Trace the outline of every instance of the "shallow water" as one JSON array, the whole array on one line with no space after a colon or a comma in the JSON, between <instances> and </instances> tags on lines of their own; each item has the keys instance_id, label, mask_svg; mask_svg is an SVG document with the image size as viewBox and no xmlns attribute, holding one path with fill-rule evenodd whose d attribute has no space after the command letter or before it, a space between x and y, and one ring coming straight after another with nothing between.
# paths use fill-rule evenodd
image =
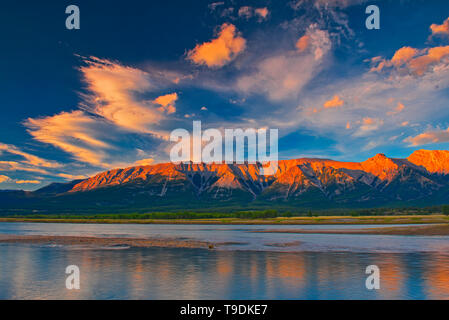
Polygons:
<instances>
[{"instance_id":1,"label":"shallow water","mask_svg":"<svg viewBox=\"0 0 449 320\"><path fill-rule=\"evenodd\" d=\"M260 226L172 225L115 225L0 223L0 234L41 235L73 235L121 237L178 237L219 242L240 242L245 244L225 246L218 250L114 247L110 248L11 244L0 244L0 299L449 299L449 237L384 236L372 235L325 235L303 234L256 233L251 231L265 229L317 229L373 227L377 226ZM81 291L70 291L65 288L65 267L75 264L81 269ZM373 264L380 268L381 278L381 289L372 291L365 289L366 267ZM277 246L282 243L298 243L288 246Z\"/></svg>"}]
</instances>

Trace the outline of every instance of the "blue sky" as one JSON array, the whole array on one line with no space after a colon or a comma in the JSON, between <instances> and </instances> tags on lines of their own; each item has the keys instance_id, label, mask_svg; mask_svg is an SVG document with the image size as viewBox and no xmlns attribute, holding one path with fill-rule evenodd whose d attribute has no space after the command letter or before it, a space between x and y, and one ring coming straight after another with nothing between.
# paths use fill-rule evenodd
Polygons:
<instances>
[{"instance_id":1,"label":"blue sky","mask_svg":"<svg viewBox=\"0 0 449 320\"><path fill-rule=\"evenodd\" d=\"M441 0L421 1L305 0L273 1L128 1L85 1L49 3L25 2L3 4L0 13L0 27L4 30L0 60L0 90L2 118L0 129L0 189L37 189L51 182L61 182L84 177L113 168L169 161L170 144L166 137L176 128L192 129L192 120L201 120L204 128L278 128L280 158L317 157L360 162L380 152L392 157L406 157L416 149L447 149L449 145L449 2ZM78 5L81 13L81 30L65 29L65 8L72 3ZM381 30L367 30L365 8L373 3L380 8Z\"/></svg>"}]
</instances>

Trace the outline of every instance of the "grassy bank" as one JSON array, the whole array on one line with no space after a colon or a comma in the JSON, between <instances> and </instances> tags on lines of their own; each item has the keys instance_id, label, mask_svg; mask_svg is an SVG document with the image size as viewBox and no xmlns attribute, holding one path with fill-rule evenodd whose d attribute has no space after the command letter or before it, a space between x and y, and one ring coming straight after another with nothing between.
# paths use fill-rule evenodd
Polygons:
<instances>
[{"instance_id":1,"label":"grassy bank","mask_svg":"<svg viewBox=\"0 0 449 320\"><path fill-rule=\"evenodd\" d=\"M117 216L113 218L99 217L88 217L78 216L70 217L64 216L38 217L34 216L22 217L10 217L0 218L0 222L25 222L48 223L81 223L104 224L207 224L252 225L349 225L376 224L388 225L389 224L440 224L449 223L449 217L444 215L419 215L411 216L407 215L403 216L397 215L392 216L362 216L356 217L342 216L304 217L284 217L262 218L232 218L227 217L223 218L202 218L192 219L180 218L174 219L128 218L121 218Z\"/></svg>"}]
</instances>

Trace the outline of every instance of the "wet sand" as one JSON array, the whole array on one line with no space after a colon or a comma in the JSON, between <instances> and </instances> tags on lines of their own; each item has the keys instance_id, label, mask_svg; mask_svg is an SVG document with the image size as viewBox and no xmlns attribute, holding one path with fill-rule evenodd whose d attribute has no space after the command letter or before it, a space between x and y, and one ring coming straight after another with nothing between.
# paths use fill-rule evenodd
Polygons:
<instances>
[{"instance_id":1,"label":"wet sand","mask_svg":"<svg viewBox=\"0 0 449 320\"><path fill-rule=\"evenodd\" d=\"M198 248L213 249L214 247L223 244L217 243L216 244L207 242L193 240L179 239L174 238L170 239L158 239L136 238L111 238L89 237L67 236L52 236L30 235L23 236L21 235L0 235L0 243L19 243L34 244L57 245L80 245L104 247L124 246L137 247L153 247L176 248Z\"/></svg>"},{"instance_id":2,"label":"wet sand","mask_svg":"<svg viewBox=\"0 0 449 320\"><path fill-rule=\"evenodd\" d=\"M449 224L439 224L437 225L414 226L394 227L387 227L368 229L361 229L339 230L335 229L315 230L290 230L286 229L282 230L263 230L251 231L257 233L279 233L312 234L337 234L370 235L393 235L416 236L449 236Z\"/></svg>"}]
</instances>

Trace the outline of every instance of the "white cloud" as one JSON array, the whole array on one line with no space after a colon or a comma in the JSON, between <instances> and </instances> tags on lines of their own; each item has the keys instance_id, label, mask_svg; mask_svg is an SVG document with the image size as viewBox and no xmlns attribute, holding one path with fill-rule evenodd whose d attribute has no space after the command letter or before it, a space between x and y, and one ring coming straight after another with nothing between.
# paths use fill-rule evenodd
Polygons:
<instances>
[{"instance_id":1,"label":"white cloud","mask_svg":"<svg viewBox=\"0 0 449 320\"><path fill-rule=\"evenodd\" d=\"M265 93L270 100L277 101L297 98L303 88L321 69L324 57L331 50L331 42L327 32L319 29L317 25L311 25L308 29L306 34L310 37L309 51L301 54L292 48L292 50L279 54L278 53L263 59L256 63L255 70L239 77L237 81L237 88L243 92L248 93Z\"/></svg>"}]
</instances>

